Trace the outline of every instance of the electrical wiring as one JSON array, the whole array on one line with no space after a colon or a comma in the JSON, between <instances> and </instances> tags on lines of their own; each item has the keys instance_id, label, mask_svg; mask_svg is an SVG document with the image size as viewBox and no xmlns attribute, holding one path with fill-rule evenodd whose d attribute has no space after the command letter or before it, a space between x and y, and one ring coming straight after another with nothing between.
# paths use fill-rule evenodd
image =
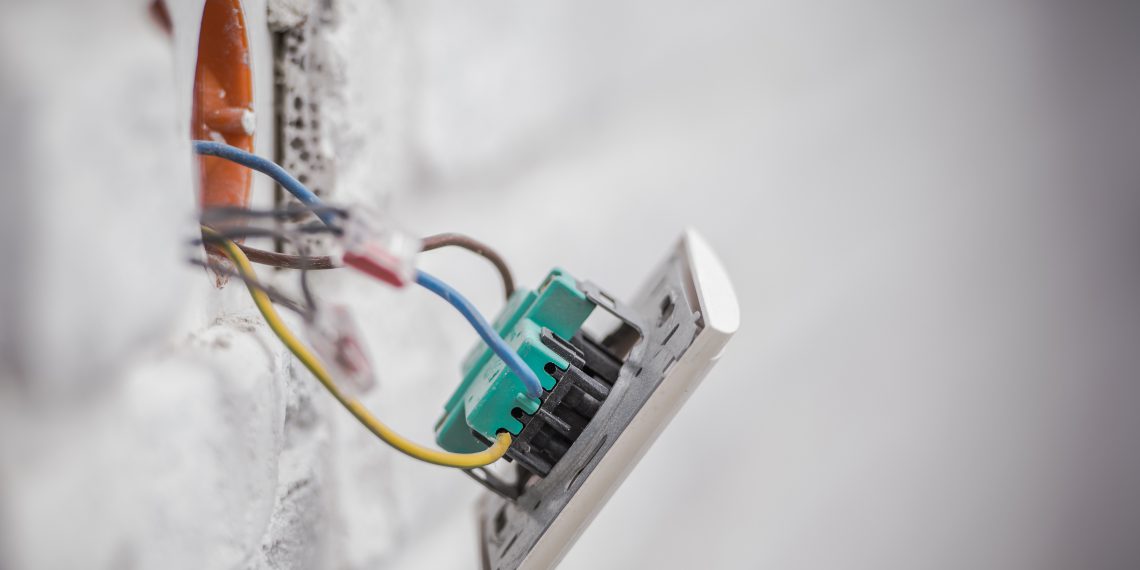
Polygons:
<instances>
[{"instance_id":1,"label":"electrical wiring","mask_svg":"<svg viewBox=\"0 0 1140 570\"><path fill-rule=\"evenodd\" d=\"M461 248L467 250L483 257L492 263L500 275L504 287L505 297L509 300L514 293L515 287L512 273L506 262L499 253L489 246L471 237L457 233L442 233L423 238L421 250L426 252L449 246Z\"/></svg>"},{"instance_id":2,"label":"electrical wiring","mask_svg":"<svg viewBox=\"0 0 1140 570\"><path fill-rule=\"evenodd\" d=\"M323 270L336 269L341 267L333 262L332 258L328 256L301 256L268 251L250 247L243 244L237 244L252 262L257 264L280 268L293 269Z\"/></svg>"},{"instance_id":3,"label":"electrical wiring","mask_svg":"<svg viewBox=\"0 0 1140 570\"><path fill-rule=\"evenodd\" d=\"M221 238L230 239L240 239L250 237L274 237L281 238L282 231L275 229L260 227L255 227L241 226L243 227L221 228L215 228ZM339 229L332 227L322 225L318 226L302 226L290 227L290 232L305 234L314 234L329 233L334 234L339 233Z\"/></svg>"},{"instance_id":4,"label":"electrical wiring","mask_svg":"<svg viewBox=\"0 0 1140 570\"><path fill-rule=\"evenodd\" d=\"M325 206L319 197L281 167L272 161L227 144L218 142L197 140L192 142L194 150L197 154L218 157L247 167L269 176L305 205L314 208L314 213L328 225L332 225L335 217L331 212L322 210Z\"/></svg>"},{"instance_id":5,"label":"electrical wiring","mask_svg":"<svg viewBox=\"0 0 1140 570\"><path fill-rule=\"evenodd\" d=\"M448 302L463 315L484 341L526 387L527 393L531 398L539 398L544 390L536 374L501 337L471 303L456 290L437 278L417 269L415 279L418 284L428 289ZM211 141L193 141L196 153L223 158L248 167L270 176L306 206L321 208L325 206L321 199L276 163L235 147ZM359 269L381 280L388 280L373 268L353 264ZM326 225L333 226L334 217L327 211L317 215Z\"/></svg>"},{"instance_id":6,"label":"electrical wiring","mask_svg":"<svg viewBox=\"0 0 1140 570\"><path fill-rule=\"evenodd\" d=\"M249 287L258 289L265 293L272 301L298 314L307 320L312 320L312 310L303 306L274 288L263 284L221 264L197 259L189 259L189 263L209 269L216 273L241 280ZM211 243L207 247L215 248L218 253L225 255L224 250L219 245Z\"/></svg>"},{"instance_id":7,"label":"electrical wiring","mask_svg":"<svg viewBox=\"0 0 1140 570\"><path fill-rule=\"evenodd\" d=\"M328 256L292 255L259 249L240 243L236 243L252 262L275 267L302 270L321 270L341 267ZM216 207L203 211L199 218L203 225L211 226L211 221L225 221L246 218L269 217L280 219L289 219L301 214L307 215L313 211L307 208L290 205L285 208L273 210L257 210L238 207ZM214 228L220 238L234 239L248 237L274 237L282 241L296 242L284 231L246 226L236 226L225 229ZM337 231L322 223L319 227L303 226L296 228L303 233L316 233ZM328 211L340 217L347 217L347 211L341 208L324 206L316 208L315 211Z\"/></svg>"},{"instance_id":8,"label":"electrical wiring","mask_svg":"<svg viewBox=\"0 0 1140 570\"><path fill-rule=\"evenodd\" d=\"M446 452L422 446L400 435L373 416L360 402L341 391L328 371L315 355L290 331L274 308L268 296L260 288L248 287L256 307L274 333L282 342L318 380L334 398L371 432L383 441L404 454L419 460L443 466L470 469L485 466L501 458L506 452L512 441L511 434L504 432L499 434L495 442L485 450L467 454ZM256 283L256 274L242 251L232 241L224 240L219 243L239 273ZM203 226L203 232L209 236L213 231Z\"/></svg>"},{"instance_id":9,"label":"electrical wiring","mask_svg":"<svg viewBox=\"0 0 1140 570\"><path fill-rule=\"evenodd\" d=\"M422 239L421 251L426 252L450 246L465 249L483 257L492 263L498 272L503 283L505 298L509 299L514 293L514 281L510 268L500 254L489 246L471 237L456 233L444 233L428 236ZM302 265L306 265L308 269L332 269L340 267L328 256L303 257L266 251L238 244L252 262L281 268L302 269Z\"/></svg>"},{"instance_id":10,"label":"electrical wiring","mask_svg":"<svg viewBox=\"0 0 1140 570\"><path fill-rule=\"evenodd\" d=\"M203 236L203 241L208 244L212 241L216 244L225 241L229 241L237 237L270 237L294 244L303 255L308 260L308 247L304 241L299 239L293 232L274 228L232 228L227 231L210 228L211 233ZM312 292L308 276L308 267L299 266L301 290L307 306L310 308L309 317L312 318L317 310L318 304ZM258 230L246 233L240 230Z\"/></svg>"},{"instance_id":11,"label":"electrical wiring","mask_svg":"<svg viewBox=\"0 0 1140 570\"><path fill-rule=\"evenodd\" d=\"M208 208L202 211L200 218L203 223L215 222L237 218L273 218L283 220L295 220L311 214L327 212L339 217L347 217L348 213L344 208L329 206L311 208L298 206L290 204L282 208L276 209L255 209L232 206L217 206Z\"/></svg>"},{"instance_id":12,"label":"electrical wiring","mask_svg":"<svg viewBox=\"0 0 1140 570\"><path fill-rule=\"evenodd\" d=\"M515 351L511 348L468 300L444 282L422 270L416 270L416 282L445 300L466 318L483 340L504 362L525 385L528 395L537 399L541 396L543 389L537 376Z\"/></svg>"},{"instance_id":13,"label":"electrical wiring","mask_svg":"<svg viewBox=\"0 0 1140 570\"><path fill-rule=\"evenodd\" d=\"M542 394L542 388L537 377L513 350L501 338L467 299L438 279L422 271L418 271L416 278L419 284L451 303L472 325L483 340L520 378L526 386L530 395L536 398ZM257 250L253 250L258 257L267 261L270 266L284 263L299 269L305 269L304 263L313 264L306 268L334 268L330 257L290 256ZM517 368L524 368L531 373L530 378L517 372ZM244 246L239 246L244 253L249 250Z\"/></svg>"}]
</instances>

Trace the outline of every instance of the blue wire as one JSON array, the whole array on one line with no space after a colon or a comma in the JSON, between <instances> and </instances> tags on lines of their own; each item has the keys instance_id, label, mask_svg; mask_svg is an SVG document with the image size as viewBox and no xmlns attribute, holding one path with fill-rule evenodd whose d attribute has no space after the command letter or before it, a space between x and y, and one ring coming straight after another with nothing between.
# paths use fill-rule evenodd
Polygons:
<instances>
[{"instance_id":1,"label":"blue wire","mask_svg":"<svg viewBox=\"0 0 1140 570\"><path fill-rule=\"evenodd\" d=\"M509 345L504 341L471 303L457 291L439 279L421 270L417 270L415 282L447 301L464 316L494 353L499 356L524 384L529 396L537 398L542 394L542 386L537 376L533 371Z\"/></svg>"},{"instance_id":2,"label":"blue wire","mask_svg":"<svg viewBox=\"0 0 1140 570\"><path fill-rule=\"evenodd\" d=\"M222 143L210 141L193 141L193 148L197 154L218 157L247 167L269 176L304 204L311 207L322 207L323 203L320 198L280 166L269 160L235 147ZM317 216L327 225L332 225L335 218L334 213L327 212L317 212Z\"/></svg>"},{"instance_id":3,"label":"blue wire","mask_svg":"<svg viewBox=\"0 0 1140 570\"><path fill-rule=\"evenodd\" d=\"M506 364L525 385L529 396L537 398L541 395L543 389L537 376L515 351L501 337L470 302L453 288L437 278L417 269L416 282L445 300L464 316L482 339ZM197 154L219 157L255 170L271 177L300 201L309 207L318 208L325 206L321 199L276 163L227 144L209 141L193 141L193 148ZM331 212L317 212L318 217L327 225L331 226L335 217Z\"/></svg>"}]
</instances>

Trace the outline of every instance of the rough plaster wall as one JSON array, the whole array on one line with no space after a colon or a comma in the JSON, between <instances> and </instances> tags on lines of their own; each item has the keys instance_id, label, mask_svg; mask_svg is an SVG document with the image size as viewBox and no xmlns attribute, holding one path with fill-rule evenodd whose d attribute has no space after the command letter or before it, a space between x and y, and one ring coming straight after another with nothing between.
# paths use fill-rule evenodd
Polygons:
<instances>
[{"instance_id":1,"label":"rough plaster wall","mask_svg":"<svg viewBox=\"0 0 1140 570\"><path fill-rule=\"evenodd\" d=\"M721 363L566 560L565 567L994 568L1136 567L1136 402L1135 202L1137 140L1134 12L1010 4L879 2L830 10L783 2L546 4L432 1L405 4L348 1L323 4L337 11L322 40L342 82L326 134L337 169L334 197L384 203L391 194L405 224L422 232L462 230L498 245L526 284L556 263L627 295L683 225L694 224L720 249L741 293L745 327ZM264 330L237 287L216 293L206 275L183 267L180 240L194 234L188 155L168 47L136 3L25 2L0 7L0 169L6 206L0 209L0 246L7 261L0 290L0 568L473 568L476 559L470 506L479 489L454 472L413 463L376 443L328 400ZM416 291L398 293L346 275L319 279L318 286L357 308L381 379L365 403L404 433L425 442L472 334L440 301ZM424 256L425 268L455 281L487 313L498 307L498 286L486 265L454 251ZM725 402L752 401L752 413L724 417ZM305 3L279 2L295 9L274 25L298 25ZM710 424L748 439L706 441Z\"/></svg>"},{"instance_id":2,"label":"rough plaster wall","mask_svg":"<svg viewBox=\"0 0 1140 570\"><path fill-rule=\"evenodd\" d=\"M340 0L323 0L310 2L283 1L269 3L270 28L279 36L281 56L278 66L281 154L282 164L320 195L335 195L337 200L369 203L378 207L406 177L403 106L407 95L403 76L404 44L398 10L394 4Z\"/></svg>"},{"instance_id":3,"label":"rough plaster wall","mask_svg":"<svg viewBox=\"0 0 1140 570\"><path fill-rule=\"evenodd\" d=\"M216 291L211 278L181 261L194 252L181 244L196 234L187 129L193 57L198 1L171 6L177 31L171 41L147 18L145 1L106 4L59 2L4 3L0 93L3 97L4 253L8 261L0 287L2 367L0 435L0 568L284 568L401 566L469 561L475 552L471 535L457 549L424 549L438 532L450 532L474 492L458 473L409 462L376 442L334 405L267 332L239 286ZM339 199L380 205L403 174L395 157L401 152L398 83L399 34L375 32L394 21L391 7L369 3L321 3L325 19L315 48L331 65L318 93L326 121L322 143L337 167L333 193ZM395 426L430 442L430 425L456 365L439 359L440 334L451 334L450 355L472 341L457 318L428 299L388 295L364 279L339 283L336 277L317 280L320 289L361 307L361 320L377 331L377 361L407 359L397 370L381 367L382 387L365 400ZM266 71L266 52L254 52L255 73ZM272 155L267 132L259 127L259 149ZM250 26L265 25L267 14L246 13ZM398 336L409 354L391 351Z\"/></svg>"},{"instance_id":4,"label":"rough plaster wall","mask_svg":"<svg viewBox=\"0 0 1140 570\"><path fill-rule=\"evenodd\" d=\"M407 179L403 108L406 91L403 74L404 44L397 6L389 3L327 1L307 3L302 16L280 26L285 58L281 72L284 128L281 147L282 159L313 186L337 201L387 208L391 196ZM337 436L332 444L336 467L327 485L335 490L335 517L318 533L336 547L338 561L348 567L407 567L409 552L437 553L417 545L430 544L436 528L463 511L470 500L451 501L466 484L456 472L415 464L379 444L346 414L332 414ZM420 441L432 441L430 428L455 368L438 356L460 351L439 341L442 329L463 330L455 319L445 328L440 321L450 315L429 296L413 293L395 294L366 279L345 275L314 275L314 284L329 296L350 304L369 339L381 386L362 400L387 422ZM444 556L458 552L446 565L463 564L471 559L473 540L467 536L462 548L441 550ZM278 5L270 4L271 20L288 20L272 16ZM298 3L280 8L294 14ZM471 341L460 333L461 345Z\"/></svg>"},{"instance_id":5,"label":"rough plaster wall","mask_svg":"<svg viewBox=\"0 0 1140 570\"><path fill-rule=\"evenodd\" d=\"M2 568L153 568L316 567L330 565L325 537L328 506L330 432L323 399L313 398L314 386L283 353L234 286L218 293L211 278L182 261L195 252L182 244L196 233L188 138L188 98L175 87L188 85L171 41L148 19L145 2L9 2L2 5L0 65L3 139L0 161L6 205L1 240L6 262L0 294L0 563Z\"/></svg>"}]
</instances>

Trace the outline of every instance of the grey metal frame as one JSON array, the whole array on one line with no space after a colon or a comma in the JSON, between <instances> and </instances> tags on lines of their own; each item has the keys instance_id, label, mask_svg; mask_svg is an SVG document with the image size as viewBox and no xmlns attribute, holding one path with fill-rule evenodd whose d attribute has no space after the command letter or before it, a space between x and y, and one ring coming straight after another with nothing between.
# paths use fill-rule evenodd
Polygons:
<instances>
[{"instance_id":1,"label":"grey metal frame","mask_svg":"<svg viewBox=\"0 0 1140 570\"><path fill-rule=\"evenodd\" d=\"M514 569L518 567L585 481L664 379L667 373L693 343L704 326L691 274L683 253L676 251L648 281L648 285L628 307L589 282L579 283L587 296L601 307L638 331L641 337L626 359L611 393L579 438L545 478L531 480L516 501L512 502L490 492L485 493L479 504L478 511L482 566L486 570Z\"/></svg>"}]
</instances>

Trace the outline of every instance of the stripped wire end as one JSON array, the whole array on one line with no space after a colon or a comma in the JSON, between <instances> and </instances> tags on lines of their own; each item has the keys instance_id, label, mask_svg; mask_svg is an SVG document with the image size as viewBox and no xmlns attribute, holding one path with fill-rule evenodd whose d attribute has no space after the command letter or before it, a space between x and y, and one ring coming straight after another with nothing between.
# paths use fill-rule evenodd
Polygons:
<instances>
[{"instance_id":1,"label":"stripped wire end","mask_svg":"<svg viewBox=\"0 0 1140 570\"><path fill-rule=\"evenodd\" d=\"M371 390L376 384L373 368L364 345L363 338L348 308L340 304L322 306L315 319L305 327L306 336L314 350L323 362L330 367L337 382L348 394L359 397Z\"/></svg>"},{"instance_id":2,"label":"stripped wire end","mask_svg":"<svg viewBox=\"0 0 1140 570\"><path fill-rule=\"evenodd\" d=\"M352 209L350 215L344 224L343 234L339 242L342 264L365 273L396 287L402 287L415 281L416 267L416 257L421 248L421 240L398 228L373 211L360 207Z\"/></svg>"}]
</instances>

